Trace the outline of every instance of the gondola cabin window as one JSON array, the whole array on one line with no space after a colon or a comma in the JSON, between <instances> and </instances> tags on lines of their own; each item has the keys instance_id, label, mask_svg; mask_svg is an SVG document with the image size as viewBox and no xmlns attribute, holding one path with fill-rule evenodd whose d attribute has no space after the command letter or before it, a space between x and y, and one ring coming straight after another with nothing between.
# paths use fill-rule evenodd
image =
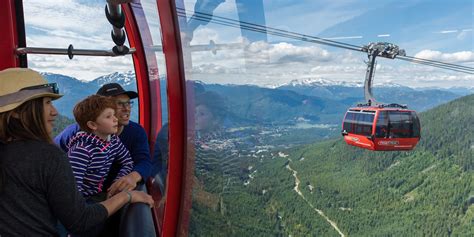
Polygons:
<instances>
[{"instance_id":1,"label":"gondola cabin window","mask_svg":"<svg viewBox=\"0 0 474 237\"><path fill-rule=\"evenodd\" d=\"M346 117L344 121L343 130L344 130L349 133L358 134L356 135L370 136L372 133L372 127L375 115L375 111L361 111L353 110L355 111L351 111L347 112Z\"/></svg>"},{"instance_id":2,"label":"gondola cabin window","mask_svg":"<svg viewBox=\"0 0 474 237\"><path fill-rule=\"evenodd\" d=\"M385 114L379 117L387 117L388 113L388 125L385 131L384 137L388 136L390 138L412 138L420 136L418 119L415 113L411 111L380 111L380 115ZM377 123L377 127L380 127L378 123ZM379 119L378 121L385 121Z\"/></svg>"}]
</instances>

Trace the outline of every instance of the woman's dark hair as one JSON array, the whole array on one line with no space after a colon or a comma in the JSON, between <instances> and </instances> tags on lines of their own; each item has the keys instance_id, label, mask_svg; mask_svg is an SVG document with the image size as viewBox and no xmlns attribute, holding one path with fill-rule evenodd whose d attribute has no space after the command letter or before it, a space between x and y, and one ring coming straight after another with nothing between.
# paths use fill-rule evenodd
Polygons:
<instances>
[{"instance_id":1,"label":"woman's dark hair","mask_svg":"<svg viewBox=\"0 0 474 237\"><path fill-rule=\"evenodd\" d=\"M16 141L23 140L33 140L44 141L49 143L53 143L52 139L45 126L44 113L43 98L39 98L30 100L13 110L1 113L0 114L0 146ZM2 162L2 158L0 156L0 192L1 192L5 182L4 173Z\"/></svg>"},{"instance_id":2,"label":"woman's dark hair","mask_svg":"<svg viewBox=\"0 0 474 237\"><path fill-rule=\"evenodd\" d=\"M0 114L0 142L5 143L21 140L33 140L44 141L52 144L53 143L52 139L45 126L44 113L43 98L38 98L26 102L12 111L8 111Z\"/></svg>"}]
</instances>

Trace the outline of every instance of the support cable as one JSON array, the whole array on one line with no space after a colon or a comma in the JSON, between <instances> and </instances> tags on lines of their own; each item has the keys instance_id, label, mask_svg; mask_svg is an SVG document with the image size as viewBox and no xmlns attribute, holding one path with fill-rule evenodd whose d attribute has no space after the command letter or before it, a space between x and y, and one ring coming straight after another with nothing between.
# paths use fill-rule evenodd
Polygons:
<instances>
[{"instance_id":1,"label":"support cable","mask_svg":"<svg viewBox=\"0 0 474 237\"><path fill-rule=\"evenodd\" d=\"M187 12L189 14L194 13L193 18L199 20L236 28L240 28L256 32L269 34L308 42L316 43L347 49L357 51L362 51L362 47L317 37L298 33L274 28L232 19L223 17L215 16L210 14L197 12L185 11L184 12L182 8L178 8L178 16L185 17Z\"/></svg>"},{"instance_id":2,"label":"support cable","mask_svg":"<svg viewBox=\"0 0 474 237\"><path fill-rule=\"evenodd\" d=\"M465 66L448 63L440 62L438 61L419 58L407 56L399 56L398 59L416 63L438 67L457 71L472 74L474 73L474 68Z\"/></svg>"},{"instance_id":3,"label":"support cable","mask_svg":"<svg viewBox=\"0 0 474 237\"><path fill-rule=\"evenodd\" d=\"M354 45L336 41L322 38L274 28L256 24L213 15L211 14L193 11L187 11L182 8L177 8L178 16L185 17L192 14L193 19L217 24L256 32L260 33L273 35L306 42L314 43L351 50L363 52L367 52L366 48ZM437 61L407 56L403 54L400 54L392 57L388 57L385 55L376 55L393 59L398 59L414 63L436 67L469 74L474 74L474 68L470 67Z\"/></svg>"}]
</instances>

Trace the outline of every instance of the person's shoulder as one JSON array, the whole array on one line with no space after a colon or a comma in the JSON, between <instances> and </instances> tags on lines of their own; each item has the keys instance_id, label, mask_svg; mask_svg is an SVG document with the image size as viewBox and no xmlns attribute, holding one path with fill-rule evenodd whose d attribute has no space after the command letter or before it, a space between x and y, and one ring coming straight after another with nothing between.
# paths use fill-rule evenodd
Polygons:
<instances>
[{"instance_id":1,"label":"person's shoulder","mask_svg":"<svg viewBox=\"0 0 474 237\"><path fill-rule=\"evenodd\" d=\"M69 139L77 133L80 129L78 124L76 123L72 124L71 124L62 130L54 139L55 143L60 143L58 142L62 139Z\"/></svg>"},{"instance_id":2,"label":"person's shoulder","mask_svg":"<svg viewBox=\"0 0 474 237\"><path fill-rule=\"evenodd\" d=\"M32 140L28 141L25 141L21 143L17 144L20 145L23 151L36 154L35 157L36 160L40 160L42 159L46 160L55 159L58 157L64 157L66 156L64 152L56 145L48 143L44 141L41 141Z\"/></svg>"},{"instance_id":3,"label":"person's shoulder","mask_svg":"<svg viewBox=\"0 0 474 237\"><path fill-rule=\"evenodd\" d=\"M123 133L124 132L128 134L146 134L146 133L143 127L138 123L131 121L129 121L129 124L125 126Z\"/></svg>"},{"instance_id":4,"label":"person's shoulder","mask_svg":"<svg viewBox=\"0 0 474 237\"><path fill-rule=\"evenodd\" d=\"M80 129L78 124L76 123L72 123L74 124L71 124L65 128L62 132L63 133L75 133L73 134L78 133L76 132L80 130Z\"/></svg>"},{"instance_id":5,"label":"person's shoulder","mask_svg":"<svg viewBox=\"0 0 474 237\"><path fill-rule=\"evenodd\" d=\"M143 130L145 129L138 123L133 121L129 121L129 124L127 126L132 129L136 129Z\"/></svg>"},{"instance_id":6,"label":"person's shoulder","mask_svg":"<svg viewBox=\"0 0 474 237\"><path fill-rule=\"evenodd\" d=\"M60 153L60 154L64 153L57 145L48 143L48 142L43 141L31 140L30 141L26 141L25 140L24 145L28 147L33 148L36 150L45 151L56 153Z\"/></svg>"}]
</instances>

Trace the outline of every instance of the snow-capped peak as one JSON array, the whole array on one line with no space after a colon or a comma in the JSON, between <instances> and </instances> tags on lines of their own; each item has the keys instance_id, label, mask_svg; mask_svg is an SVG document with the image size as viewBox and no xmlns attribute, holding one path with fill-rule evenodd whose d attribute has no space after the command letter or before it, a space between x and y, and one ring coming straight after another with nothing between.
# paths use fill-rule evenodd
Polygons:
<instances>
[{"instance_id":1,"label":"snow-capped peak","mask_svg":"<svg viewBox=\"0 0 474 237\"><path fill-rule=\"evenodd\" d=\"M304 86L318 86L322 87L333 86L337 86L358 87L362 87L363 85L363 81L359 82L343 81L339 81L329 80L322 78L306 78L302 79L295 79L287 83L285 83L279 86L291 86L295 87Z\"/></svg>"},{"instance_id":2,"label":"snow-capped peak","mask_svg":"<svg viewBox=\"0 0 474 237\"><path fill-rule=\"evenodd\" d=\"M118 83L124 86L129 85L135 82L136 79L134 71L129 71L125 72L116 72L106 75L99 77L94 80L99 86L101 86L108 83Z\"/></svg>"},{"instance_id":3,"label":"snow-capped peak","mask_svg":"<svg viewBox=\"0 0 474 237\"><path fill-rule=\"evenodd\" d=\"M306 78L302 79L294 79L287 83L285 83L274 87L300 87L304 86L313 87L325 87L333 86L356 87L363 87L364 85L364 80L356 81L341 81L329 80L322 78ZM390 82L380 82L378 83L374 83L373 86L376 87L403 87L402 85Z\"/></svg>"}]
</instances>

